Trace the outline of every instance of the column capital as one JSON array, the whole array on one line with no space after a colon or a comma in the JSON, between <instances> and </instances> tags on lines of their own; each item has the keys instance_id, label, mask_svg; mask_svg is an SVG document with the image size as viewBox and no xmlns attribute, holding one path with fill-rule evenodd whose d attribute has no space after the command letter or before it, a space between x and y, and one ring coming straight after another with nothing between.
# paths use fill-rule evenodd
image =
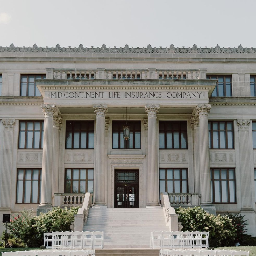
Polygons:
<instances>
[{"instance_id":1,"label":"column capital","mask_svg":"<svg viewBox=\"0 0 256 256\"><path fill-rule=\"evenodd\" d=\"M251 120L247 119L239 119L235 120L237 121L238 130L249 130L250 124L251 124Z\"/></svg>"},{"instance_id":2,"label":"column capital","mask_svg":"<svg viewBox=\"0 0 256 256\"><path fill-rule=\"evenodd\" d=\"M58 115L53 115L53 127L59 129L57 130L61 130L62 124L62 118L60 114L56 114Z\"/></svg>"},{"instance_id":3,"label":"column capital","mask_svg":"<svg viewBox=\"0 0 256 256\"><path fill-rule=\"evenodd\" d=\"M191 127L194 128L199 126L199 115L197 110L195 108L192 113L191 120Z\"/></svg>"},{"instance_id":4,"label":"column capital","mask_svg":"<svg viewBox=\"0 0 256 256\"><path fill-rule=\"evenodd\" d=\"M9 128L7 129L13 128L13 127L15 124L15 119L2 119L2 123L4 127L5 128Z\"/></svg>"},{"instance_id":5,"label":"column capital","mask_svg":"<svg viewBox=\"0 0 256 256\"><path fill-rule=\"evenodd\" d=\"M42 104L42 112L43 112L45 117L54 117L52 116L59 113L58 107L55 105L46 104Z\"/></svg>"},{"instance_id":6,"label":"column capital","mask_svg":"<svg viewBox=\"0 0 256 256\"><path fill-rule=\"evenodd\" d=\"M104 117L107 112L107 106L102 104L98 105L94 105L93 108L94 106L94 113L96 113L96 116L99 117Z\"/></svg>"},{"instance_id":7,"label":"column capital","mask_svg":"<svg viewBox=\"0 0 256 256\"><path fill-rule=\"evenodd\" d=\"M149 104L151 105L147 105L145 106L145 110L147 113L149 118L152 117L156 117L156 115L159 111L160 106L158 104L154 105L155 104Z\"/></svg>"},{"instance_id":8,"label":"column capital","mask_svg":"<svg viewBox=\"0 0 256 256\"><path fill-rule=\"evenodd\" d=\"M201 104L197 105L195 109L197 113L199 116L199 117L202 116L208 116L209 112L210 112L211 106L210 104Z\"/></svg>"}]
</instances>

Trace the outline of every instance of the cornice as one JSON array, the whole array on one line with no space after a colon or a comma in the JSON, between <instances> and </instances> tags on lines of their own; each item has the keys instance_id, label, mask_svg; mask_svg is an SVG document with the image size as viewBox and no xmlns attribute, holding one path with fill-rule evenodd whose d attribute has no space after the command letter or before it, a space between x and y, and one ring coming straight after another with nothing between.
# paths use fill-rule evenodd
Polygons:
<instances>
[{"instance_id":1,"label":"cornice","mask_svg":"<svg viewBox=\"0 0 256 256\"><path fill-rule=\"evenodd\" d=\"M218 44L214 47L203 47L205 48L199 47L195 44L191 47L176 47L172 44L168 47L152 47L150 44L146 47L131 47L126 44L124 47L108 47L104 44L100 47L85 47L81 44L77 47L62 47L58 44L54 47L40 47L35 44L31 47L17 47L12 44L6 47L0 46L0 52L4 52L11 53L9 52L30 53L80 53L97 53L120 54L251 54L256 53L256 48L250 47L243 47L241 44L237 47L220 47Z\"/></svg>"},{"instance_id":2,"label":"cornice","mask_svg":"<svg viewBox=\"0 0 256 256\"><path fill-rule=\"evenodd\" d=\"M212 97L209 99L209 103L213 106L256 106L256 97Z\"/></svg>"},{"instance_id":3,"label":"cornice","mask_svg":"<svg viewBox=\"0 0 256 256\"><path fill-rule=\"evenodd\" d=\"M11 105L20 106L41 106L43 102L43 98L41 97L30 97L12 96L13 97L7 96L1 96L0 99L0 105L5 106L13 106Z\"/></svg>"}]
</instances>

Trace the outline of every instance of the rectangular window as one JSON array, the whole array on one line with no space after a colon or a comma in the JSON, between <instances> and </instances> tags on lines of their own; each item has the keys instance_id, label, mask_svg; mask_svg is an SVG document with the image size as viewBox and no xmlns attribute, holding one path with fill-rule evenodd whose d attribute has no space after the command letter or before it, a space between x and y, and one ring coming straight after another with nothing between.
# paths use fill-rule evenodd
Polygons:
<instances>
[{"instance_id":1,"label":"rectangular window","mask_svg":"<svg viewBox=\"0 0 256 256\"><path fill-rule=\"evenodd\" d=\"M18 169L17 172L17 186L16 199L16 203L21 203L26 204L26 203L30 204L32 203L39 204L40 202L40 198L41 178L41 169Z\"/></svg>"},{"instance_id":2,"label":"rectangular window","mask_svg":"<svg viewBox=\"0 0 256 256\"><path fill-rule=\"evenodd\" d=\"M159 124L159 148L162 149L187 149L187 122L185 121L160 121Z\"/></svg>"},{"instance_id":3,"label":"rectangular window","mask_svg":"<svg viewBox=\"0 0 256 256\"><path fill-rule=\"evenodd\" d=\"M36 80L39 79L45 79L46 77L46 75L36 75L32 74L34 75L21 75L20 92L20 96L41 96L41 94L37 87L36 86Z\"/></svg>"},{"instance_id":4,"label":"rectangular window","mask_svg":"<svg viewBox=\"0 0 256 256\"><path fill-rule=\"evenodd\" d=\"M112 148L115 149L140 149L141 147L141 122L139 121L113 121L112 124ZM129 128L130 132L130 136L129 140L125 140L123 137L123 127L127 125Z\"/></svg>"},{"instance_id":5,"label":"rectangular window","mask_svg":"<svg viewBox=\"0 0 256 256\"><path fill-rule=\"evenodd\" d=\"M94 147L94 121L67 121L66 124L66 149L93 149Z\"/></svg>"},{"instance_id":6,"label":"rectangular window","mask_svg":"<svg viewBox=\"0 0 256 256\"><path fill-rule=\"evenodd\" d=\"M256 96L256 76L250 76L250 94L252 97Z\"/></svg>"},{"instance_id":7,"label":"rectangular window","mask_svg":"<svg viewBox=\"0 0 256 256\"><path fill-rule=\"evenodd\" d=\"M222 76L211 75L207 75L207 79L214 79L218 80L218 82L211 96L214 97L231 97L232 95L232 76L228 75Z\"/></svg>"},{"instance_id":8,"label":"rectangular window","mask_svg":"<svg viewBox=\"0 0 256 256\"><path fill-rule=\"evenodd\" d=\"M209 148L212 149L233 149L234 147L234 135L233 122L231 121L210 121L208 122L209 136Z\"/></svg>"},{"instance_id":9,"label":"rectangular window","mask_svg":"<svg viewBox=\"0 0 256 256\"><path fill-rule=\"evenodd\" d=\"M222 169L211 169L211 180L212 198L212 202L215 203L236 203L236 186L235 173L235 169L224 168Z\"/></svg>"},{"instance_id":10,"label":"rectangular window","mask_svg":"<svg viewBox=\"0 0 256 256\"><path fill-rule=\"evenodd\" d=\"M0 73L0 96L2 96L2 75Z\"/></svg>"},{"instance_id":11,"label":"rectangular window","mask_svg":"<svg viewBox=\"0 0 256 256\"><path fill-rule=\"evenodd\" d=\"M19 124L19 149L42 149L43 147L43 138L44 126L44 122L42 121L20 121Z\"/></svg>"},{"instance_id":12,"label":"rectangular window","mask_svg":"<svg viewBox=\"0 0 256 256\"><path fill-rule=\"evenodd\" d=\"M188 193L188 170L186 169L160 169L159 172L159 184L160 194L164 192L171 193Z\"/></svg>"},{"instance_id":13,"label":"rectangular window","mask_svg":"<svg viewBox=\"0 0 256 256\"><path fill-rule=\"evenodd\" d=\"M255 203L256 201L256 169L254 169L254 184L255 188L254 186L255 194Z\"/></svg>"},{"instance_id":14,"label":"rectangular window","mask_svg":"<svg viewBox=\"0 0 256 256\"><path fill-rule=\"evenodd\" d=\"M253 148L256 149L256 123L254 120L252 123L252 130L253 144Z\"/></svg>"},{"instance_id":15,"label":"rectangular window","mask_svg":"<svg viewBox=\"0 0 256 256\"><path fill-rule=\"evenodd\" d=\"M88 192L93 193L94 172L94 171L95 170L86 168L88 169L82 168L84 169L66 169L65 172L65 193L84 193Z\"/></svg>"}]
</instances>

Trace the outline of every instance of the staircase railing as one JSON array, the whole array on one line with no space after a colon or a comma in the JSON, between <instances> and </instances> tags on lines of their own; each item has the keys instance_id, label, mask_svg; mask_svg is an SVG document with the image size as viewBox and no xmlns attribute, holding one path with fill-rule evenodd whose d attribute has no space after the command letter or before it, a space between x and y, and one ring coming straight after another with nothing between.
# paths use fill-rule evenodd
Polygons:
<instances>
[{"instance_id":1,"label":"staircase railing","mask_svg":"<svg viewBox=\"0 0 256 256\"><path fill-rule=\"evenodd\" d=\"M178 216L176 213L174 208L170 206L169 195L166 193L161 193L161 204L163 208L165 218L166 226L168 226L170 231L178 231Z\"/></svg>"},{"instance_id":2,"label":"staircase railing","mask_svg":"<svg viewBox=\"0 0 256 256\"><path fill-rule=\"evenodd\" d=\"M92 203L92 193L91 195L88 191L85 195L84 200L82 205L83 206L79 208L77 214L75 215L74 222L74 231L83 231L83 227L85 223L86 225L88 214L89 214L89 210Z\"/></svg>"}]
</instances>

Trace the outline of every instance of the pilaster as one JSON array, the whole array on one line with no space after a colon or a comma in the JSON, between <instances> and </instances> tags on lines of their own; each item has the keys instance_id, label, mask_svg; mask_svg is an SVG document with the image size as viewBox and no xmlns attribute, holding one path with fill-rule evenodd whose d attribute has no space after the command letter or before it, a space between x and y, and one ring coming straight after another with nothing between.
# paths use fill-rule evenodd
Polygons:
<instances>
[{"instance_id":1,"label":"pilaster","mask_svg":"<svg viewBox=\"0 0 256 256\"><path fill-rule=\"evenodd\" d=\"M252 139L250 139L251 127L251 120L244 119L240 119L236 121L237 123L238 130L239 152L239 170L241 186L241 209L244 210L253 210L254 208L253 196L254 190L254 183L253 185L254 177L254 169L252 164L253 162L253 154Z\"/></svg>"},{"instance_id":2,"label":"pilaster","mask_svg":"<svg viewBox=\"0 0 256 256\"><path fill-rule=\"evenodd\" d=\"M159 105L155 105L151 104L153 105L146 105L145 108L146 113L147 111L148 119L148 151L147 158L148 162L147 175L147 205L158 205L159 203L159 151L159 147L158 136L159 132L157 128L157 114L159 110Z\"/></svg>"},{"instance_id":3,"label":"pilaster","mask_svg":"<svg viewBox=\"0 0 256 256\"><path fill-rule=\"evenodd\" d=\"M107 106L103 105L95 105L94 107L94 111L96 115L96 131L95 136L96 134L95 143L95 159L94 180L94 203L96 204L100 204L105 205L106 203L105 190L105 169L106 165L105 144L105 125L106 127L105 119L105 115L107 111Z\"/></svg>"},{"instance_id":4,"label":"pilaster","mask_svg":"<svg viewBox=\"0 0 256 256\"><path fill-rule=\"evenodd\" d=\"M0 172L0 177L1 181L0 186L0 208L10 209L11 205L11 188L12 190L11 181L11 175L13 172L13 150L14 131L15 119L2 119L2 152L2 162Z\"/></svg>"}]
</instances>

